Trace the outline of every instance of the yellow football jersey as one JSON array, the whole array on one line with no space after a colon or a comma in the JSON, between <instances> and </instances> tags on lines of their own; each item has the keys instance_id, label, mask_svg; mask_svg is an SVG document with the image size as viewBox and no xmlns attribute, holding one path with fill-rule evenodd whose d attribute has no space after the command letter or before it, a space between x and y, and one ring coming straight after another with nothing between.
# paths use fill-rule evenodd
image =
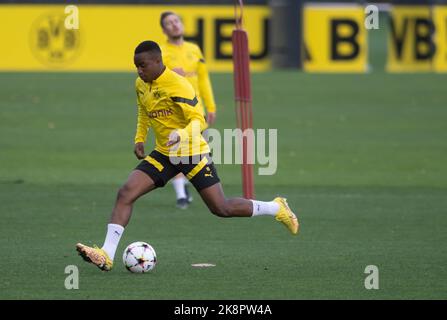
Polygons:
<instances>
[{"instance_id":1,"label":"yellow football jersey","mask_svg":"<svg viewBox=\"0 0 447 320\"><path fill-rule=\"evenodd\" d=\"M196 44L184 41L181 46L167 42L161 47L164 64L171 69L181 68L185 71L185 76L192 85L198 96L203 102L207 111L210 112L216 112L216 107L212 88L204 58L200 49Z\"/></svg>"},{"instance_id":2,"label":"yellow football jersey","mask_svg":"<svg viewBox=\"0 0 447 320\"><path fill-rule=\"evenodd\" d=\"M191 84L183 77L174 72L167 67L162 74L155 80L150 83L145 83L139 76L136 80L136 88L138 111L137 129L134 143L146 141L149 128L153 129L155 136L155 149L161 153L168 156L191 156L210 152L209 146L200 133L207 127L202 111L202 107ZM181 142L173 147L166 147L170 133L176 131L180 134Z\"/></svg>"}]
</instances>

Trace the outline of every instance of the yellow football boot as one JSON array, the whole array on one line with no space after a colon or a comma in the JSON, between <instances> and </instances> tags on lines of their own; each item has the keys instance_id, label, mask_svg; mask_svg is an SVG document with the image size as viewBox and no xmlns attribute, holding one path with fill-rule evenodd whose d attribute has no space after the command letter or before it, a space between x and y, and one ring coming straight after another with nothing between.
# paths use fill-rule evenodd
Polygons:
<instances>
[{"instance_id":1,"label":"yellow football boot","mask_svg":"<svg viewBox=\"0 0 447 320\"><path fill-rule=\"evenodd\" d=\"M288 205L286 199L281 197L278 197L273 200L279 204L280 208L278 212L275 217L276 220L281 222L289 229L291 233L295 235L298 234L299 228L299 224L298 220L296 216L291 210Z\"/></svg>"},{"instance_id":2,"label":"yellow football boot","mask_svg":"<svg viewBox=\"0 0 447 320\"><path fill-rule=\"evenodd\" d=\"M93 248L79 243L76 246L76 250L78 251L80 256L86 261L91 263L95 265L100 269L104 271L110 271L113 266L113 261L109 257L107 253L102 249L95 246Z\"/></svg>"}]
</instances>

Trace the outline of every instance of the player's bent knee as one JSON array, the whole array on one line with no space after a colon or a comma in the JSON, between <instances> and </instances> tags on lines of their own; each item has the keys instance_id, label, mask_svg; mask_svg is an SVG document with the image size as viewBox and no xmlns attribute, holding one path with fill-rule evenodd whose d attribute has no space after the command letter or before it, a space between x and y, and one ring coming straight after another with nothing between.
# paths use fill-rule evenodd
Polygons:
<instances>
[{"instance_id":1,"label":"player's bent knee","mask_svg":"<svg viewBox=\"0 0 447 320\"><path fill-rule=\"evenodd\" d=\"M126 184L125 184L118 190L117 197L117 201L126 203L130 203L135 200L134 199L133 192L131 188Z\"/></svg>"}]
</instances>

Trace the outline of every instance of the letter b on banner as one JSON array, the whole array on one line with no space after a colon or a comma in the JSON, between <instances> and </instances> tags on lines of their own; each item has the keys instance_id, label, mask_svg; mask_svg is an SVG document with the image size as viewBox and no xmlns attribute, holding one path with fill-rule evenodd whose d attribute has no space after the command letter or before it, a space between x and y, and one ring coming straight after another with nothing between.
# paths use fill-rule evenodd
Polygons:
<instances>
[{"instance_id":1,"label":"letter b on banner","mask_svg":"<svg viewBox=\"0 0 447 320\"><path fill-rule=\"evenodd\" d=\"M360 49L359 45L357 42L357 36L359 32L359 26L354 20L346 19L335 19L331 21L331 59L335 61L340 60L350 60L354 59L359 55ZM345 29L344 33L341 32Z\"/></svg>"},{"instance_id":2,"label":"letter b on banner","mask_svg":"<svg viewBox=\"0 0 447 320\"><path fill-rule=\"evenodd\" d=\"M304 69L310 72L365 72L367 69L367 34L364 25L365 15L363 7L358 5L332 5L328 6L307 4L304 9L304 50L305 54Z\"/></svg>"}]
</instances>

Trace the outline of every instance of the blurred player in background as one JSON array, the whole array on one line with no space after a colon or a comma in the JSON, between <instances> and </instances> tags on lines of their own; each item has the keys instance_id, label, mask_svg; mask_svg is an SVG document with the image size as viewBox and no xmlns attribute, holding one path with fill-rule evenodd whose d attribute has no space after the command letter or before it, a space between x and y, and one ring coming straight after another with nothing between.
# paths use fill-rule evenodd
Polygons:
<instances>
[{"instance_id":1,"label":"blurred player in background","mask_svg":"<svg viewBox=\"0 0 447 320\"><path fill-rule=\"evenodd\" d=\"M203 55L199 47L195 44L190 42L184 41L184 26L179 16L173 12L168 11L162 13L160 17L160 22L163 32L167 36L167 40L162 46L163 60L166 66L175 72L186 78L192 85L200 102L206 107L206 121L209 127L214 124L216 117L216 107L212 88L208 72ZM177 207L183 209L187 208L192 199L187 187L188 181L183 174L179 174L172 181L173 186L176 193L177 201Z\"/></svg>"},{"instance_id":2,"label":"blurred player in background","mask_svg":"<svg viewBox=\"0 0 447 320\"><path fill-rule=\"evenodd\" d=\"M127 181L118 192L103 247L91 247L78 243L76 249L85 261L92 263L106 272L112 269L115 253L122 235L131 217L133 205L139 197L157 188L162 187L177 174L182 173L190 180L211 212L220 217L253 217L267 215L284 224L291 233L297 235L299 228L298 220L287 204L286 199L278 197L268 202L238 198L226 198L210 154L210 148L201 133L206 127L200 103L192 86L186 79L166 67L163 63L160 47L154 41L144 41L135 48L134 62L139 76L136 81L136 87L138 110L137 129L134 150L136 157L142 161L130 174ZM156 147L149 155L145 155L144 146L149 128L152 128L155 136ZM180 156L173 156L172 150L181 150ZM165 223L173 223L168 216ZM188 161L172 161L178 158ZM197 163L192 159L198 156ZM193 142L197 141L197 148Z\"/></svg>"}]
</instances>

